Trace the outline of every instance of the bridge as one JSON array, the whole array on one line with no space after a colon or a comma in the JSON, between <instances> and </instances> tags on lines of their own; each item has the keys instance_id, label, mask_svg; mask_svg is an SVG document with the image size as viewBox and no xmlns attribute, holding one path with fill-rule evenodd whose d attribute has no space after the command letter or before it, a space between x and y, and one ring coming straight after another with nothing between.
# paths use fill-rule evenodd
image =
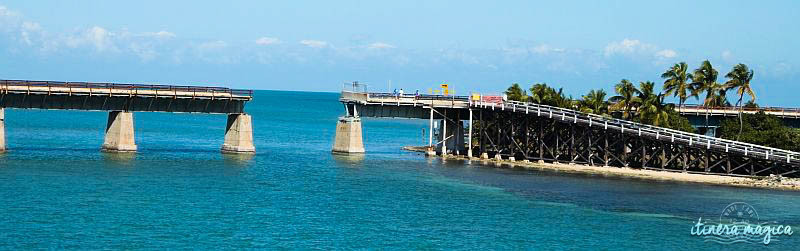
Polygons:
<instances>
[{"instance_id":1,"label":"bridge","mask_svg":"<svg viewBox=\"0 0 800 251\"><path fill-rule=\"evenodd\" d=\"M678 113L688 118L691 124L707 135L712 136L716 136L716 131L723 119L738 116L740 111L738 107L707 107L700 105L685 105L675 108ZM800 108L768 107L749 108L744 107L741 112L745 114L753 114L761 112L781 118L786 125L795 128L800 128ZM706 116L708 116L708 125L706 125Z\"/></svg>"},{"instance_id":2,"label":"bridge","mask_svg":"<svg viewBox=\"0 0 800 251\"><path fill-rule=\"evenodd\" d=\"M401 96L384 93L371 93L354 89L341 92L340 102L344 104L345 116L339 118L333 149L334 153L361 153L365 151L362 139L361 117L413 118L429 120L429 130L428 155L461 155L472 158L568 163L602 166L628 167L692 173L708 173L737 176L761 176L773 174L796 178L800 169L800 153L669 129L539 104L485 99L462 96L407 95Z\"/></svg>"},{"instance_id":3,"label":"bridge","mask_svg":"<svg viewBox=\"0 0 800 251\"><path fill-rule=\"evenodd\" d=\"M146 85L102 83L46 81L14 80L0 80L0 152L6 152L4 108L27 109L74 110L105 111L109 112L102 150L108 152L135 152L137 148L134 138L133 112L211 113L228 115L224 142L220 150L226 153L254 153L251 117L244 112L245 103L253 99L253 90L241 90L218 87L159 85Z\"/></svg>"}]
</instances>

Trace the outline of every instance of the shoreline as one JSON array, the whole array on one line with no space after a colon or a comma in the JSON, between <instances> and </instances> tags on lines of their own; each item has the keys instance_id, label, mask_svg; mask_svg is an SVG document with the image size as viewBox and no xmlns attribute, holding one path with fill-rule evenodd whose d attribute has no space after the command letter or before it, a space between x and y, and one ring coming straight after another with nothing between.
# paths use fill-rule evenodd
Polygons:
<instances>
[{"instance_id":1,"label":"shoreline","mask_svg":"<svg viewBox=\"0 0 800 251\"><path fill-rule=\"evenodd\" d=\"M649 180L679 182L697 183L701 184L725 186L792 191L800 191L800 179L782 177L778 179L774 177L765 176L757 178L729 176L714 174L702 174L677 172L631 168L592 166L580 164L554 163L543 163L520 161L471 158L460 156L450 155L442 156L436 155L437 158L470 161L476 161L488 166L494 165L496 167L510 166L512 168L522 168L528 170L534 170L564 172L579 174L599 174L605 176L611 176ZM405 146L403 150L414 151Z\"/></svg>"}]
</instances>

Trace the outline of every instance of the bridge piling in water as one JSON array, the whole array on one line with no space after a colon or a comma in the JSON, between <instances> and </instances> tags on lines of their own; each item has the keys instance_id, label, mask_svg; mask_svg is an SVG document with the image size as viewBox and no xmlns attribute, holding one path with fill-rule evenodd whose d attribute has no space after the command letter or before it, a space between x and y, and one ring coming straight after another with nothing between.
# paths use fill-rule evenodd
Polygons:
<instances>
[{"instance_id":1,"label":"bridge piling in water","mask_svg":"<svg viewBox=\"0 0 800 251\"><path fill-rule=\"evenodd\" d=\"M104 140L101 150L105 152L136 152L138 146L135 144L134 131L133 113L128 111L109 111Z\"/></svg>"},{"instance_id":2,"label":"bridge piling in water","mask_svg":"<svg viewBox=\"0 0 800 251\"><path fill-rule=\"evenodd\" d=\"M225 153L255 153L255 149L253 144L252 121L251 115L246 114L228 114L227 123L224 142L221 151Z\"/></svg>"},{"instance_id":3,"label":"bridge piling in water","mask_svg":"<svg viewBox=\"0 0 800 251\"><path fill-rule=\"evenodd\" d=\"M253 137L251 116L244 112L245 103L253 99L253 90L239 90L222 87L153 85L47 81L13 80L0 80L0 153L6 150L4 123L4 108L70 110L109 111L103 143L101 150L105 152L137 152L137 147L134 136L133 112L162 112L227 114L228 116L224 142L221 149L222 153L240 153L247 154L254 153Z\"/></svg>"},{"instance_id":4,"label":"bridge piling in water","mask_svg":"<svg viewBox=\"0 0 800 251\"><path fill-rule=\"evenodd\" d=\"M6 151L5 135L4 116L4 108L0 107L0 153L2 153Z\"/></svg>"},{"instance_id":5,"label":"bridge piling in water","mask_svg":"<svg viewBox=\"0 0 800 251\"><path fill-rule=\"evenodd\" d=\"M364 153L365 151L362 134L361 118L359 116L355 106L353 104L352 109L346 104L347 115L340 117L337 123L335 139L332 151L335 153L342 153L346 154L357 153Z\"/></svg>"}]
</instances>

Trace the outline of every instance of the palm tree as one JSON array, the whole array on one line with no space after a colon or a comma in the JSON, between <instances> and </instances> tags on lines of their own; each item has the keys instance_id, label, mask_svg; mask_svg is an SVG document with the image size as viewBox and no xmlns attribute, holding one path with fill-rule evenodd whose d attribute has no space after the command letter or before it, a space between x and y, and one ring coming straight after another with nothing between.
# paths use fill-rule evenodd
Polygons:
<instances>
[{"instance_id":1,"label":"palm tree","mask_svg":"<svg viewBox=\"0 0 800 251\"><path fill-rule=\"evenodd\" d=\"M705 59L699 68L695 69L693 73L689 75L691 77L692 81L691 85L695 96L699 96L699 94L705 92L705 97L703 103L707 111L705 120L706 122L706 128L708 131L709 125L709 116L711 107L719 101L720 92L724 89L724 86L717 83L718 72L713 67L709 61Z\"/></svg>"},{"instance_id":2,"label":"palm tree","mask_svg":"<svg viewBox=\"0 0 800 251\"><path fill-rule=\"evenodd\" d=\"M615 91L617 95L610 98L610 101L615 102L611 109L618 110L623 110L623 118L628 119L632 117L631 113L633 108L640 102L639 97L635 96L640 92L636 88L631 82L626 79L622 79L619 83L615 85Z\"/></svg>"},{"instance_id":3,"label":"palm tree","mask_svg":"<svg viewBox=\"0 0 800 251\"><path fill-rule=\"evenodd\" d=\"M754 92L751 87L750 82L753 78L754 74L753 70L751 70L744 64L739 64L735 65L731 71L724 76L729 79L725 84L731 89L737 89L736 92L739 96L739 98L735 105L739 108L739 118L740 126L739 135L737 135L737 141L742 132L743 126L742 116L743 110L743 98L746 93L750 98L750 102L755 102L756 96Z\"/></svg>"},{"instance_id":4,"label":"palm tree","mask_svg":"<svg viewBox=\"0 0 800 251\"><path fill-rule=\"evenodd\" d=\"M606 115L608 112L608 105L605 99L607 94L602 88L597 90L591 90L588 94L583 96L579 103L582 112L591 113L601 115Z\"/></svg>"},{"instance_id":5,"label":"palm tree","mask_svg":"<svg viewBox=\"0 0 800 251\"><path fill-rule=\"evenodd\" d=\"M665 95L672 95L679 98L679 110L688 98L694 96L694 91L689 82L691 74L688 73L688 66L685 62L677 63L660 76L665 79L663 87Z\"/></svg>"},{"instance_id":6,"label":"palm tree","mask_svg":"<svg viewBox=\"0 0 800 251\"><path fill-rule=\"evenodd\" d=\"M536 83L529 89L531 94L529 98L530 101L536 103L543 104L548 101L549 97L548 92L549 88L546 83Z\"/></svg>"},{"instance_id":7,"label":"palm tree","mask_svg":"<svg viewBox=\"0 0 800 251\"><path fill-rule=\"evenodd\" d=\"M639 120L644 123L651 124L657 126L668 125L669 109L674 109L664 103L666 95L661 93L655 93L654 88L654 83L649 81L647 82L640 82L640 91L638 97L640 101L639 107L637 110L639 114Z\"/></svg>"},{"instance_id":8,"label":"palm tree","mask_svg":"<svg viewBox=\"0 0 800 251\"><path fill-rule=\"evenodd\" d=\"M513 83L505 92L505 93L508 97L509 100L519 101L523 101L527 100L527 95L526 91L522 89L518 83Z\"/></svg>"},{"instance_id":9,"label":"palm tree","mask_svg":"<svg viewBox=\"0 0 800 251\"><path fill-rule=\"evenodd\" d=\"M554 88L551 88L550 93L551 101L550 105L558 107L570 109L575 109L574 104L572 96L567 97L563 92L563 88L559 88L557 92L556 92Z\"/></svg>"}]
</instances>

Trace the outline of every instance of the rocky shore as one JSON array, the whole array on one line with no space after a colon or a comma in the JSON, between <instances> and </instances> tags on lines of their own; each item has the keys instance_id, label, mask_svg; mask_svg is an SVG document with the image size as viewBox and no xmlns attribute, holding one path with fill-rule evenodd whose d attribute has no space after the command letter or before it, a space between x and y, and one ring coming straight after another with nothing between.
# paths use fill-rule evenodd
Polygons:
<instances>
[{"instance_id":1,"label":"rocky shore","mask_svg":"<svg viewBox=\"0 0 800 251\"><path fill-rule=\"evenodd\" d=\"M715 174L702 174L630 168L612 167L592 166L577 164L555 163L540 163L524 161L501 160L491 159L469 158L462 156L449 155L445 156L435 156L439 158L469 161L476 163L503 168L520 168L534 170L574 173L593 174L598 174L606 176L628 177L649 180L684 182L709 184L715 185L771 189L800 191L800 179L796 178L789 178L777 176L768 176L755 178L747 177L728 176ZM425 147L403 147L404 150L419 152L424 152Z\"/></svg>"}]
</instances>

